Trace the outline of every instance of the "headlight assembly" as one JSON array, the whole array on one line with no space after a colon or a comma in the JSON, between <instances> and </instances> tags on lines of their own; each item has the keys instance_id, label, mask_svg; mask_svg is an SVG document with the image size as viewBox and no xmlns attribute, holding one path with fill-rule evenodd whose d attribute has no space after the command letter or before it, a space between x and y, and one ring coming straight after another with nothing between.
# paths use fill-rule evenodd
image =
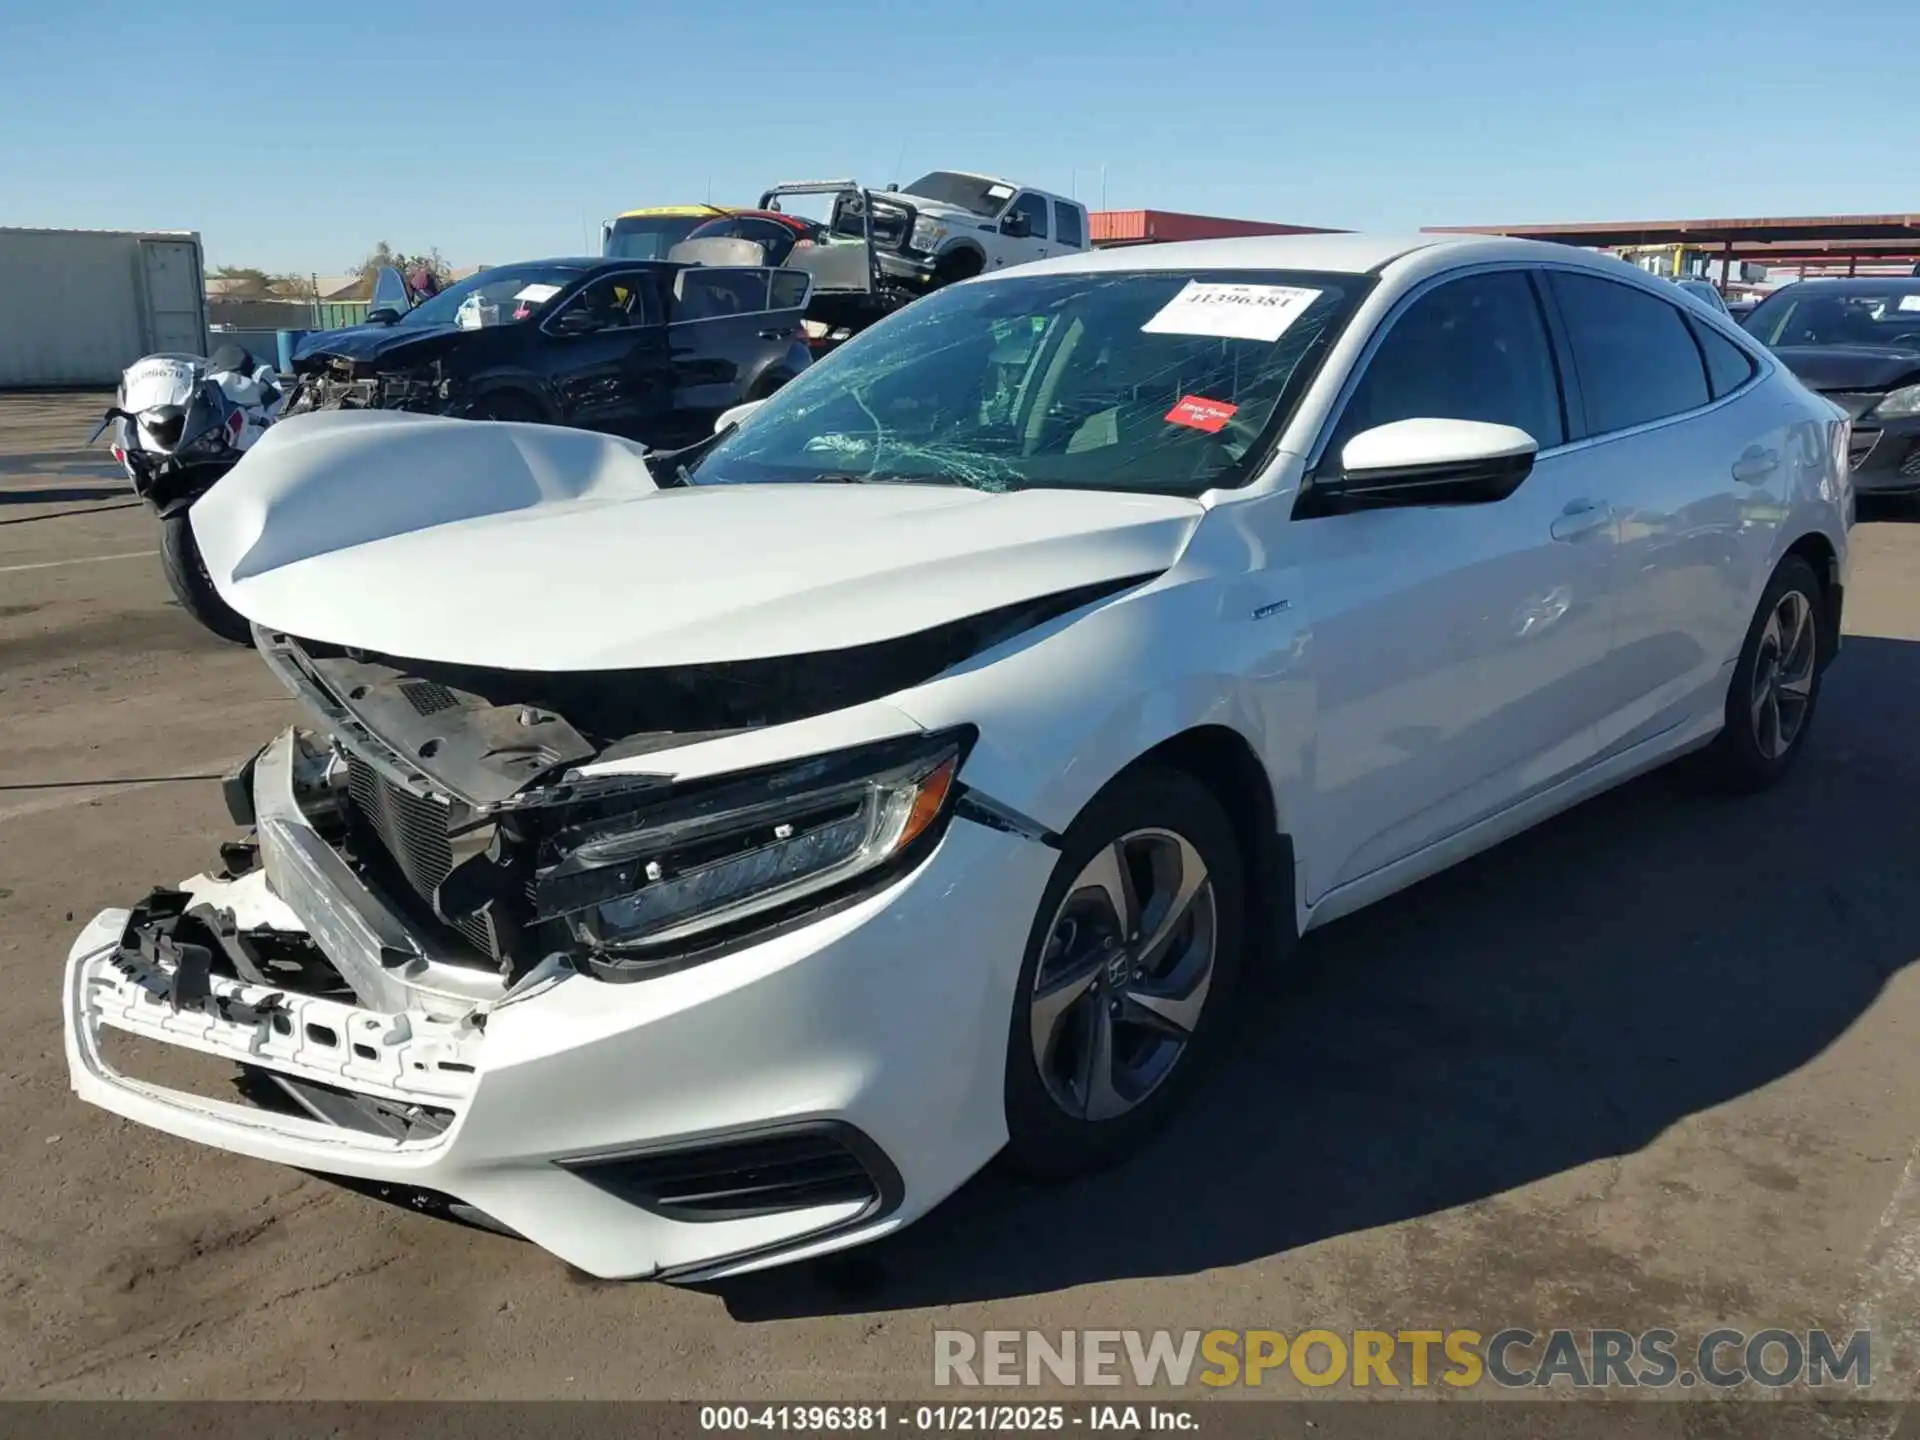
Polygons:
<instances>
[{"instance_id":1,"label":"headlight assembly","mask_svg":"<svg viewBox=\"0 0 1920 1440\"><path fill-rule=\"evenodd\" d=\"M917 219L912 230L909 242L911 248L919 251L931 253L949 233L948 227L927 217Z\"/></svg>"},{"instance_id":2,"label":"headlight assembly","mask_svg":"<svg viewBox=\"0 0 1920 1440\"><path fill-rule=\"evenodd\" d=\"M539 920L563 922L577 944L593 952L639 960L662 959L741 925L827 903L850 887L919 855L946 818L972 732L946 732L851 750L748 776L733 777L689 794L673 794L557 832L545 845L533 892Z\"/></svg>"},{"instance_id":3,"label":"headlight assembly","mask_svg":"<svg viewBox=\"0 0 1920 1440\"><path fill-rule=\"evenodd\" d=\"M1901 419L1920 415L1920 383L1894 390L1882 399L1870 413L1873 418L1881 420Z\"/></svg>"}]
</instances>

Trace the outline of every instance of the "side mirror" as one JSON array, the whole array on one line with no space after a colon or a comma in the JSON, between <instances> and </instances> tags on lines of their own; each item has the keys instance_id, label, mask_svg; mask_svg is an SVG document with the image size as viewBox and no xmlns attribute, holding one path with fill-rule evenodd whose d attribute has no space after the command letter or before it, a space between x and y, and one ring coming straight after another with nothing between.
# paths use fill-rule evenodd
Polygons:
<instances>
[{"instance_id":1,"label":"side mirror","mask_svg":"<svg viewBox=\"0 0 1920 1440\"><path fill-rule=\"evenodd\" d=\"M1001 232L1011 238L1025 239L1031 237L1031 226L1029 218L1023 213L1016 213L1006 217L1001 224Z\"/></svg>"},{"instance_id":2,"label":"side mirror","mask_svg":"<svg viewBox=\"0 0 1920 1440\"><path fill-rule=\"evenodd\" d=\"M391 325L397 322L401 317L399 311L388 307L370 310L366 318L366 323L385 325Z\"/></svg>"},{"instance_id":3,"label":"side mirror","mask_svg":"<svg viewBox=\"0 0 1920 1440\"><path fill-rule=\"evenodd\" d=\"M1314 490L1330 500L1355 506L1495 503L1513 493L1531 472L1539 445L1528 433L1515 427L1475 421L1425 418L1399 421L1366 430L1349 440L1339 456L1337 471L1314 480Z\"/></svg>"},{"instance_id":4,"label":"side mirror","mask_svg":"<svg viewBox=\"0 0 1920 1440\"><path fill-rule=\"evenodd\" d=\"M600 318L582 306L576 306L559 313L552 322L551 331L557 336L577 336L593 333L603 328Z\"/></svg>"},{"instance_id":5,"label":"side mirror","mask_svg":"<svg viewBox=\"0 0 1920 1440\"><path fill-rule=\"evenodd\" d=\"M718 434L741 423L764 403L764 400L753 400L730 408L720 414L715 423L714 434Z\"/></svg>"}]
</instances>

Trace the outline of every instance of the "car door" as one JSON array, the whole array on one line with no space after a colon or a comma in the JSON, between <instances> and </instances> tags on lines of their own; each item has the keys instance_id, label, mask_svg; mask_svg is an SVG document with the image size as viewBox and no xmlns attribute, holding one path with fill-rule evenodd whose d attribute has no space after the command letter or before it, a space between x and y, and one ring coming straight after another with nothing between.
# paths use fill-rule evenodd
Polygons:
<instances>
[{"instance_id":1,"label":"car door","mask_svg":"<svg viewBox=\"0 0 1920 1440\"><path fill-rule=\"evenodd\" d=\"M1056 199L1053 203L1053 243L1059 252L1080 251L1086 248L1085 209L1076 203Z\"/></svg>"},{"instance_id":2,"label":"car door","mask_svg":"<svg viewBox=\"0 0 1920 1440\"><path fill-rule=\"evenodd\" d=\"M780 336L783 328L769 311L771 271L763 267L689 266L675 273L667 327L673 379L674 424L687 442L708 435L720 413L743 400L755 363ZM799 322L796 314L784 329L789 341Z\"/></svg>"},{"instance_id":3,"label":"car door","mask_svg":"<svg viewBox=\"0 0 1920 1440\"><path fill-rule=\"evenodd\" d=\"M1618 575L1609 686L1614 703L1600 721L1602 750L1619 752L1721 707L1726 669L1738 653L1756 596L1751 593L1770 553L1781 517L1792 450L1784 412L1753 389L1760 367L1744 348L1718 332L1712 322L1649 288L1566 267L1547 271L1554 306L1565 333L1577 382L1579 440L1566 460L1613 509L1617 527Z\"/></svg>"},{"instance_id":4,"label":"car door","mask_svg":"<svg viewBox=\"0 0 1920 1440\"><path fill-rule=\"evenodd\" d=\"M539 364L560 404L563 423L643 439L649 416L660 408L666 389L666 358L660 299L652 272L640 269L599 274L540 323Z\"/></svg>"},{"instance_id":5,"label":"car door","mask_svg":"<svg viewBox=\"0 0 1920 1440\"><path fill-rule=\"evenodd\" d=\"M1292 520L1308 620L1317 716L1309 792L1316 845L1304 861L1311 900L1392 864L1579 772L1593 760L1611 632L1611 522L1582 472L1565 464L1566 404L1537 276L1520 268L1493 268L1433 281L1404 301L1371 341L1313 469L1336 468L1346 441L1375 426L1415 418L1466 419L1514 425L1540 445L1529 476L1507 498L1487 503L1316 511L1310 483Z\"/></svg>"},{"instance_id":6,"label":"car door","mask_svg":"<svg viewBox=\"0 0 1920 1440\"><path fill-rule=\"evenodd\" d=\"M1003 237L990 267L1019 264L1045 257L1051 253L1048 204L1045 198L1033 192L1023 190L1013 201L1002 216L999 227Z\"/></svg>"}]
</instances>

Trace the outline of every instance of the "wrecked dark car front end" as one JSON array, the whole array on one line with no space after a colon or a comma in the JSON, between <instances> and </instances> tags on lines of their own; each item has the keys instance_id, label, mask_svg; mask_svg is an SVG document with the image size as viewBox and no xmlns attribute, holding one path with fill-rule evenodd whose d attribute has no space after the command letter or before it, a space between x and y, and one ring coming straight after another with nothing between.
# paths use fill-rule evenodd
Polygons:
<instances>
[{"instance_id":1,"label":"wrecked dark car front end","mask_svg":"<svg viewBox=\"0 0 1920 1440\"><path fill-rule=\"evenodd\" d=\"M455 413L462 388L444 350L414 344L403 346L330 349L323 345L306 350L293 362L298 388L288 412L293 414L332 409L390 409L430 414Z\"/></svg>"}]
</instances>

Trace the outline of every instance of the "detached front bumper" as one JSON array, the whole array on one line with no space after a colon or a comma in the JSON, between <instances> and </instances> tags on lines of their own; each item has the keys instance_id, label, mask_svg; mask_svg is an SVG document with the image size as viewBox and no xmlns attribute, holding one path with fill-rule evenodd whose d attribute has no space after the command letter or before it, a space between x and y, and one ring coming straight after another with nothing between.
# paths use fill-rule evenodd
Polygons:
<instances>
[{"instance_id":1,"label":"detached front bumper","mask_svg":"<svg viewBox=\"0 0 1920 1440\"><path fill-rule=\"evenodd\" d=\"M808 925L678 972L618 985L562 969L482 1000L392 911L324 862L329 848L282 792L291 731L260 757L253 780L262 866L237 878L195 876L162 911L204 905L239 928L317 941L359 998L323 999L207 973L150 912L104 910L81 931L68 954L63 994L71 1087L88 1103L183 1138L310 1171L437 1193L599 1277L716 1278L864 1242L909 1223L965 1181L1004 1144L1003 1073L1009 1013L1026 934L1054 856L1042 845L959 820L921 867L890 888ZM205 1098L117 1072L102 1052L108 1029L230 1060L295 1103L274 1107Z\"/></svg>"},{"instance_id":2,"label":"detached front bumper","mask_svg":"<svg viewBox=\"0 0 1920 1440\"><path fill-rule=\"evenodd\" d=\"M935 278L937 263L934 257L893 251L876 251L876 258L881 270L888 278L913 287L931 286Z\"/></svg>"}]
</instances>

